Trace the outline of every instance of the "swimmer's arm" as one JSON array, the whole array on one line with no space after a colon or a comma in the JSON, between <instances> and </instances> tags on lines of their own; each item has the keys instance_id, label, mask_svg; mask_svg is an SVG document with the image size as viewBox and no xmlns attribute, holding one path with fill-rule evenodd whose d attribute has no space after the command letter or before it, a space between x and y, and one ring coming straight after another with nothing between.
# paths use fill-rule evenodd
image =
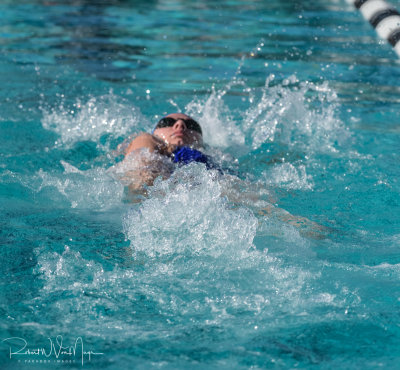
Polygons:
<instances>
[{"instance_id":1,"label":"swimmer's arm","mask_svg":"<svg viewBox=\"0 0 400 370\"><path fill-rule=\"evenodd\" d=\"M304 217L300 216L296 216L291 214L287 211L283 209L269 205L260 210L258 213L262 216L271 216L281 221L296 227L299 231L301 235L315 239L324 239L330 230L328 228L318 224Z\"/></svg>"},{"instance_id":2,"label":"swimmer's arm","mask_svg":"<svg viewBox=\"0 0 400 370\"><path fill-rule=\"evenodd\" d=\"M162 143L156 139L153 135L147 133L143 133L135 138L129 145L126 150L125 155L126 156L132 152L138 150L145 149L145 148L149 150L151 152L157 151L161 148Z\"/></svg>"},{"instance_id":3,"label":"swimmer's arm","mask_svg":"<svg viewBox=\"0 0 400 370\"><path fill-rule=\"evenodd\" d=\"M130 183L128 187L131 193L140 193L144 190L144 186L147 185L151 186L156 178L160 175L160 171L155 164L154 159L140 154L143 150L147 150L150 152L157 152L160 154L168 155L167 151L169 149L162 140L148 133L143 133L138 136L130 143L125 152L125 161L129 161L129 155L134 155L135 151L138 154L135 160L139 161L138 166L134 169L126 172L123 180Z\"/></svg>"}]
</instances>

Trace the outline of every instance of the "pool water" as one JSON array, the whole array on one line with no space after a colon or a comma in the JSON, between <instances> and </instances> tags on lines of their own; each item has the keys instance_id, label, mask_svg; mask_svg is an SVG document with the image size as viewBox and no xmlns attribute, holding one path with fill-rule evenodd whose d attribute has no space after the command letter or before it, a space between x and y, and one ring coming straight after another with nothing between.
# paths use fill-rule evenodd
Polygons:
<instances>
[{"instance_id":1,"label":"pool water","mask_svg":"<svg viewBox=\"0 0 400 370\"><path fill-rule=\"evenodd\" d=\"M400 367L400 146L400 64L394 52L345 0L287 1L73 0L26 0L18 2L3 0L0 6L0 86L1 327L0 365L4 369L59 368L128 369L394 368ZM169 180L158 179L141 201L132 203L115 170L122 162L118 146L130 135L150 130L161 116L174 111L187 112L202 123L207 152L230 174L225 176L198 163L176 168ZM262 210L270 204L316 223L309 233ZM400 1L390 2L400 10Z\"/></svg>"}]
</instances>

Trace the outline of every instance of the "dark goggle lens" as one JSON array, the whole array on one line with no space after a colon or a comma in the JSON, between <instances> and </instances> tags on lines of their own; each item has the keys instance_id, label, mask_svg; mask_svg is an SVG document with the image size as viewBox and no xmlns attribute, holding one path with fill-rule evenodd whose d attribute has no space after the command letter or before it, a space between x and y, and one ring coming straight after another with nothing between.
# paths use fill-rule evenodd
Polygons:
<instances>
[{"instance_id":1,"label":"dark goggle lens","mask_svg":"<svg viewBox=\"0 0 400 370\"><path fill-rule=\"evenodd\" d=\"M200 126L195 120L191 119L186 119L188 120L184 120L184 121L186 125L187 129L198 132L198 133L202 134L202 131Z\"/></svg>"},{"instance_id":2,"label":"dark goggle lens","mask_svg":"<svg viewBox=\"0 0 400 370\"><path fill-rule=\"evenodd\" d=\"M195 120L191 119L182 119L182 121L184 121L186 126L188 130L196 131L202 135L202 131L200 126ZM165 117L160 120L156 126L156 130L158 128L171 127L174 125L177 120L171 117Z\"/></svg>"},{"instance_id":3,"label":"dark goggle lens","mask_svg":"<svg viewBox=\"0 0 400 370\"><path fill-rule=\"evenodd\" d=\"M156 126L156 128L172 127L175 124L176 120L172 118L168 118L162 118L158 123Z\"/></svg>"}]
</instances>

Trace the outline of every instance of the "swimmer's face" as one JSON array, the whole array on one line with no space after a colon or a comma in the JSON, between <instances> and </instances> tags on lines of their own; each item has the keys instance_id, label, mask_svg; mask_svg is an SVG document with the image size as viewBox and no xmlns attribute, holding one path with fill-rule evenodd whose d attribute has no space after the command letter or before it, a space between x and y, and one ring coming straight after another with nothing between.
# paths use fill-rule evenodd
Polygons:
<instances>
[{"instance_id":1,"label":"swimmer's face","mask_svg":"<svg viewBox=\"0 0 400 370\"><path fill-rule=\"evenodd\" d=\"M158 128L155 129L153 134L163 140L166 144L170 145L181 146L189 146L198 147L202 145L202 135L198 131L190 129L190 125L185 122L193 119L185 114L175 113L169 115L163 118L173 118L175 121L171 126Z\"/></svg>"}]
</instances>

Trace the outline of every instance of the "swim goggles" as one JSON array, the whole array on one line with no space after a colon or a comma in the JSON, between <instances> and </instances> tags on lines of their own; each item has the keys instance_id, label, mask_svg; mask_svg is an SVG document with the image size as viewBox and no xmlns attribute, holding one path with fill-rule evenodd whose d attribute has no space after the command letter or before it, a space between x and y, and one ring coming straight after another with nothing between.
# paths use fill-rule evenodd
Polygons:
<instances>
[{"instance_id":1,"label":"swim goggles","mask_svg":"<svg viewBox=\"0 0 400 370\"><path fill-rule=\"evenodd\" d=\"M185 124L187 129L190 130L195 131L201 134L202 136L202 130L199 124L194 120L190 118L184 119L180 118L178 119L170 117L164 117L158 122L153 131L159 128L170 127L174 125L177 120L182 120Z\"/></svg>"}]
</instances>

